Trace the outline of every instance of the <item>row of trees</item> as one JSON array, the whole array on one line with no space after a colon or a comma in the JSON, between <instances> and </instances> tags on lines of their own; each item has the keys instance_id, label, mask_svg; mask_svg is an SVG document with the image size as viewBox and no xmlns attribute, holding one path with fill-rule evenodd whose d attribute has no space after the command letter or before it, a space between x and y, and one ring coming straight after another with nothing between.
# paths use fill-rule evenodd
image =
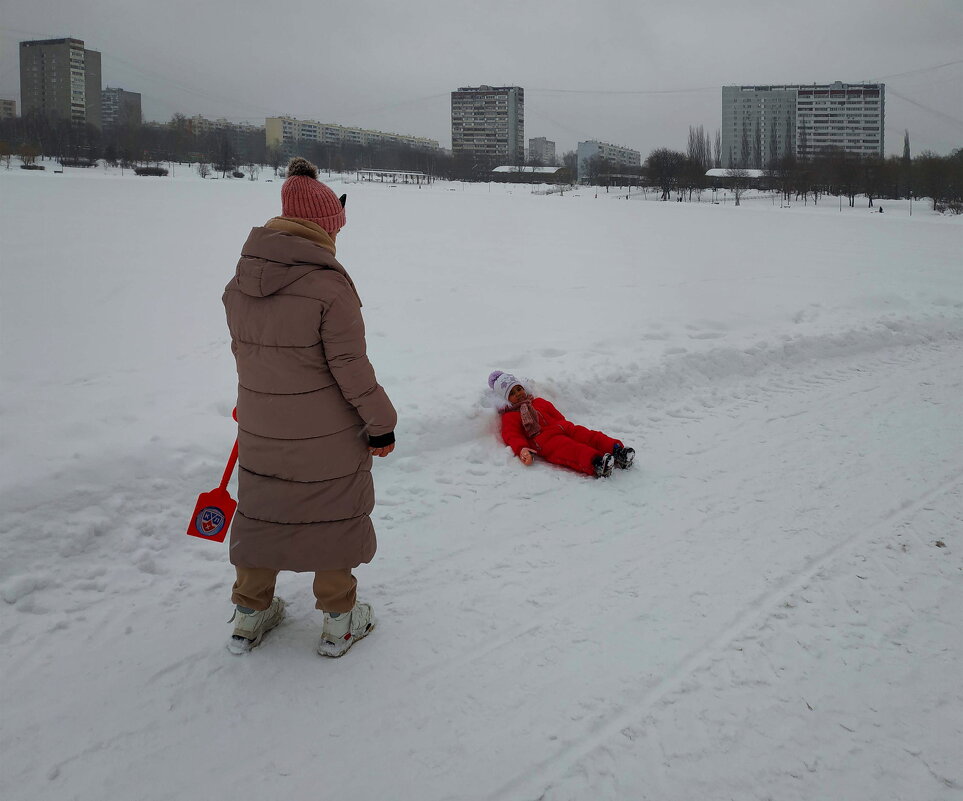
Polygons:
<instances>
[{"instance_id":1,"label":"row of trees","mask_svg":"<svg viewBox=\"0 0 963 801\"><path fill-rule=\"evenodd\" d=\"M177 114L166 124L152 123L122 126L104 130L91 126L79 126L66 120L51 119L37 113L19 118L0 120L0 141L6 154L18 154L27 161L44 157L71 164L93 163L99 159L128 166L153 165L169 162L205 165L201 171L232 174L241 168L253 176L263 164L278 172L292 154L304 156L326 170L340 172L368 169L416 171L439 177L457 180L488 180L491 170L500 163L487 158L467 155L453 156L440 150L423 149L390 142L366 145L301 142L296 149L273 149L266 146L263 129L246 129L234 126L199 132L193 129L193 121Z\"/></svg>"},{"instance_id":2,"label":"row of trees","mask_svg":"<svg viewBox=\"0 0 963 801\"><path fill-rule=\"evenodd\" d=\"M94 162L99 159L132 166L171 162L189 163L203 161L220 164L232 169L241 164L265 164L267 158L263 131L228 128L200 133L193 132L190 121L178 114L167 124L148 123L119 125L102 130L92 125L78 125L62 118L52 118L36 112L15 118L0 120L0 138L8 151L30 158L43 157L71 163Z\"/></svg>"},{"instance_id":3,"label":"row of trees","mask_svg":"<svg viewBox=\"0 0 963 801\"><path fill-rule=\"evenodd\" d=\"M232 126L199 132L194 129L193 120L177 114L166 124L151 123L128 125L102 130L90 125L79 126L66 120L49 118L41 114L30 114L23 117L0 120L0 139L6 152L20 155L28 159L44 157L70 163L94 162L99 159L131 166L158 164L164 162L209 164L222 173L233 172L239 168L266 165L276 169L287 162L290 153L266 147L263 129ZM392 143L368 145L329 145L307 141L298 147L298 153L314 161L323 168L340 171L374 168L421 171L438 175L458 172L459 177L471 177L473 165L458 164L438 151L421 150Z\"/></svg>"},{"instance_id":4,"label":"row of trees","mask_svg":"<svg viewBox=\"0 0 963 801\"><path fill-rule=\"evenodd\" d=\"M109 163L130 166L155 165L167 162L207 165L203 170L232 174L240 168L253 175L262 164L278 171L293 154L304 156L323 169L340 172L367 169L419 171L438 177L462 180L488 180L491 169L500 164L489 159L460 155L456 157L439 150L416 148L397 143L377 143L368 145L301 142L295 150L267 148L263 129L245 129L233 126L200 132L194 130L192 120L177 114L166 124L151 123L123 126L102 130L90 125L80 126L61 119L51 119L37 113L18 118L0 120L0 147L5 155L17 154L27 162L43 157L74 165L104 160Z\"/></svg>"},{"instance_id":5,"label":"row of trees","mask_svg":"<svg viewBox=\"0 0 963 801\"><path fill-rule=\"evenodd\" d=\"M197 133L184 115L177 115L168 123L119 126L105 131L33 114L0 121L0 155L19 154L28 162L41 155L72 163L93 162L98 159L135 166L165 162L200 163L226 174L245 167L254 176L263 164L279 172L292 153L266 147L263 130L232 127ZM944 157L927 151L911 160L907 141L902 158L862 158L832 149L811 160L800 160L791 155L770 161L754 185L782 192L786 198L819 198L821 194L846 195L853 206L857 195L867 195L871 206L876 198L931 197L936 208L963 204L963 147ZM399 144L341 145L308 142L299 144L298 152L324 169L341 172L362 169L409 170L455 180L489 180L494 161L470 155L453 156L439 150L416 149ZM661 148L652 151L641 168L616 168L599 158L588 165L590 182L597 184L626 181L658 187L664 200L674 191L688 197L713 185L705 172L720 165L720 131L711 138L702 126L689 128L687 152ZM577 173L576 153L564 153L561 180L574 181ZM735 189L750 185L744 170L731 170L728 183Z\"/></svg>"},{"instance_id":6,"label":"row of trees","mask_svg":"<svg viewBox=\"0 0 963 801\"><path fill-rule=\"evenodd\" d=\"M651 151L642 170L651 184L660 188L663 200L668 200L672 191L692 198L693 194L715 185L730 186L738 195L749 186L781 192L786 200L812 198L815 203L824 194L846 196L853 207L857 196L866 196L870 207L878 198L931 198L935 209L959 209L963 203L963 147L944 157L926 151L912 159L908 156L887 158L855 156L833 148L812 159L804 160L789 156L770 162L760 178L752 178L745 168L733 168L721 179L708 179L704 165L689 154L663 148Z\"/></svg>"}]
</instances>

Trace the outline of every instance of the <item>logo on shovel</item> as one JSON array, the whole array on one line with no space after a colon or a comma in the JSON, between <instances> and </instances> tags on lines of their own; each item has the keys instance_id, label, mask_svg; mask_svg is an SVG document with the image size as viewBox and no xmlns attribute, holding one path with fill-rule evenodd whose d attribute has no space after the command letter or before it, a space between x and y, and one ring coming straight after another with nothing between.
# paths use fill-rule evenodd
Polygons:
<instances>
[{"instance_id":1,"label":"logo on shovel","mask_svg":"<svg viewBox=\"0 0 963 801\"><path fill-rule=\"evenodd\" d=\"M199 532L208 537L216 536L224 526L225 516L221 509L214 507L204 507L198 514L195 521L195 526Z\"/></svg>"}]
</instances>

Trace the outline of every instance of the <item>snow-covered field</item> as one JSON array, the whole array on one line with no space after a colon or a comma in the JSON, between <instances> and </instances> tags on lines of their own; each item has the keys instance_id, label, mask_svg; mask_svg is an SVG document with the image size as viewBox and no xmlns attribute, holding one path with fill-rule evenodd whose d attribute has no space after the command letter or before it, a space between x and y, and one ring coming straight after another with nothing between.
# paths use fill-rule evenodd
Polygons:
<instances>
[{"instance_id":1,"label":"snow-covered field","mask_svg":"<svg viewBox=\"0 0 963 801\"><path fill-rule=\"evenodd\" d=\"M364 298L371 360L400 413L397 451L376 464L378 556L358 571L362 592L379 614L379 628L341 660L323 660L313 652L320 624L306 575L283 574L278 591L289 603L289 618L246 658L227 653L232 575L226 548L183 535L197 494L216 485L233 440L234 370L220 298L249 228L278 213L280 181L204 181L180 167L168 180L69 169L62 175L0 170L2 405L0 624L0 796L7 801L242 799L475 800L952 799L963 791L963 223L888 200L882 215L824 198L817 207L753 198L743 206L654 202L585 190L545 197L517 187L437 183L427 188L331 182L350 197L338 253ZM622 438L639 451L635 469L598 481L538 463L526 469L500 444L484 381L496 367L528 376L569 417Z\"/></svg>"}]
</instances>

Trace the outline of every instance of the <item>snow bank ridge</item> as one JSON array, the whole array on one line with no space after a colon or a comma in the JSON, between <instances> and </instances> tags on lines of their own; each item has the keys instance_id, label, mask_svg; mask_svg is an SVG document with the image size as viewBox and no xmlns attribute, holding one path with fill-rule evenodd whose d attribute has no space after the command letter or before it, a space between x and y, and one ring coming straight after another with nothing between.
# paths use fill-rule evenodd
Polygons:
<instances>
[{"instance_id":1,"label":"snow bank ridge","mask_svg":"<svg viewBox=\"0 0 963 801\"><path fill-rule=\"evenodd\" d=\"M963 340L963 318L939 317L922 320L887 318L870 325L842 331L796 336L784 335L780 342L760 341L748 347L718 347L699 352L668 351L660 362L647 368L637 362L625 363L617 358L628 351L622 348L610 359L593 352L540 379L534 389L573 415L588 413L597 420L608 417L611 405L631 405L642 412L662 412L667 404L682 404L691 399L700 409L742 398L754 383L799 372L801 367L831 371L835 362L860 356L886 361L889 351L928 346L939 347L942 342ZM451 412L442 417L400 412L406 454L416 456L474 441L492 439L496 434L495 413L489 406L487 392L476 398L467 392L450 405ZM892 354L893 361L905 358ZM469 406L468 421L463 410Z\"/></svg>"},{"instance_id":2,"label":"snow bank ridge","mask_svg":"<svg viewBox=\"0 0 963 801\"><path fill-rule=\"evenodd\" d=\"M720 347L701 352L670 354L657 366L634 374L620 366L613 370L601 368L578 388L590 398L595 392L611 399L628 400L632 398L678 400L678 396L706 389L717 389L734 379L755 379L770 371L797 371L800 366L824 363L860 356L872 356L893 349L922 346L963 339L963 319L934 318L929 320L887 319L874 324L844 331L798 336L784 335L779 342L760 341L750 347Z\"/></svg>"}]
</instances>

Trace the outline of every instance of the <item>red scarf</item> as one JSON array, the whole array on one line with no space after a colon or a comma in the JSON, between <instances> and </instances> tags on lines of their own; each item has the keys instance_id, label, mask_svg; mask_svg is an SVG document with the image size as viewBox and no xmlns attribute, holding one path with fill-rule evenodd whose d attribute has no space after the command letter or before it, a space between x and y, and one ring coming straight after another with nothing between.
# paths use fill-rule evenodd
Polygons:
<instances>
[{"instance_id":1,"label":"red scarf","mask_svg":"<svg viewBox=\"0 0 963 801\"><path fill-rule=\"evenodd\" d=\"M533 407L532 402L535 399L530 395L526 395L525 399L516 407L520 413L521 420L523 428L527 437L531 439L538 435L542 431L538 420L539 415Z\"/></svg>"}]
</instances>

